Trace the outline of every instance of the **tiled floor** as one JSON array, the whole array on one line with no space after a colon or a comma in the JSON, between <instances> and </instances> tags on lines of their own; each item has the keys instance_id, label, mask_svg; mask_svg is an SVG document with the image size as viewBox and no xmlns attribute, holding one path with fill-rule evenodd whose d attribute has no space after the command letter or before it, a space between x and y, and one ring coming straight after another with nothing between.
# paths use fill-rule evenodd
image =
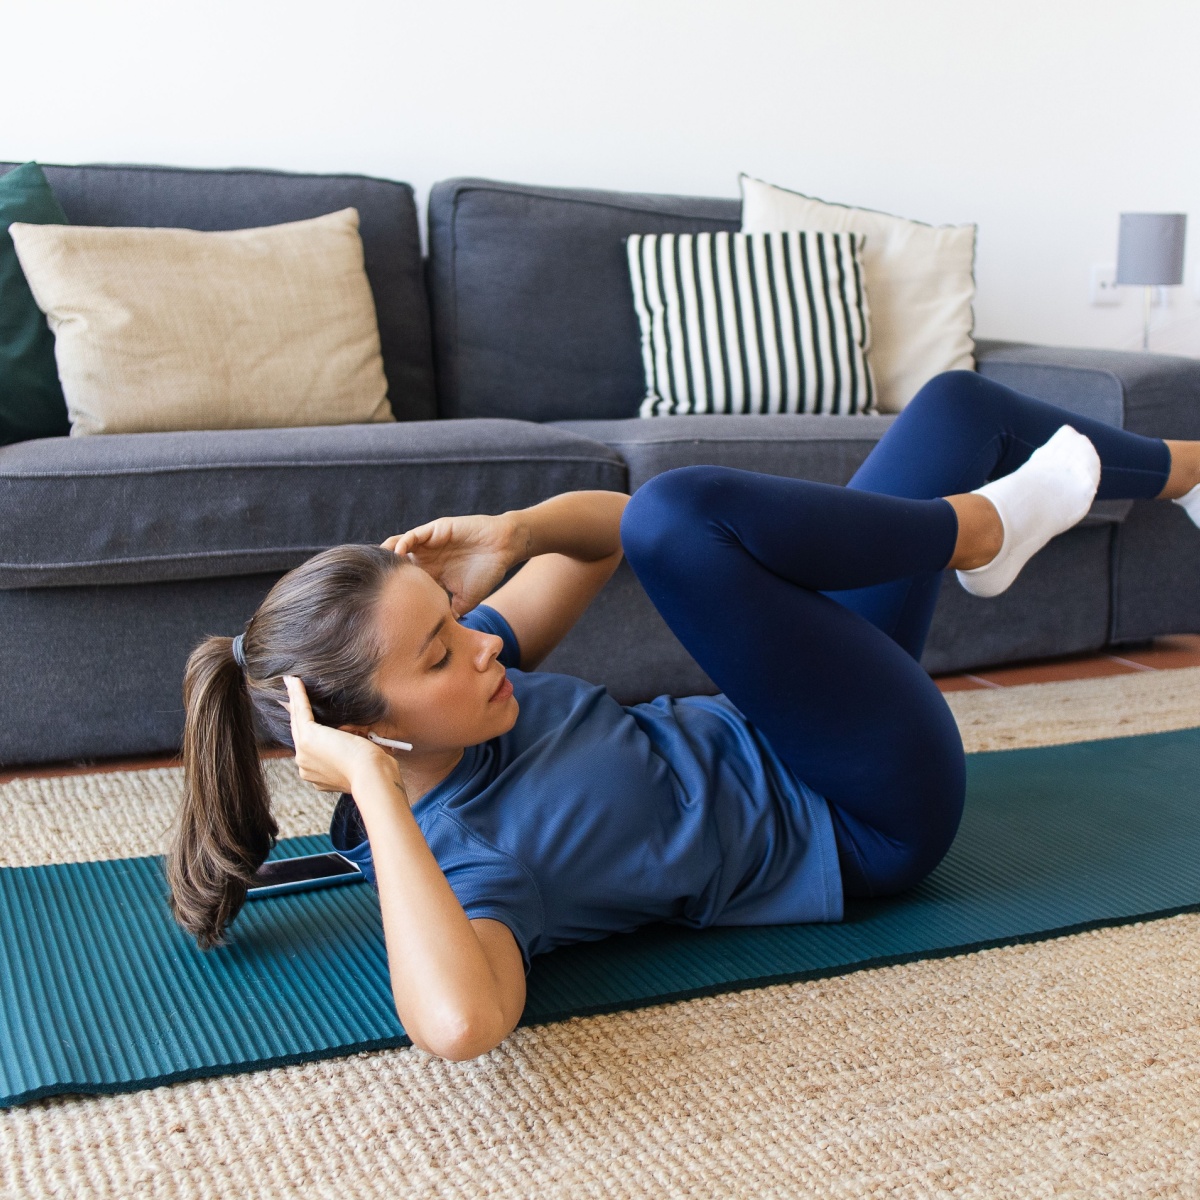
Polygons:
<instances>
[{"instance_id":1,"label":"tiled floor","mask_svg":"<svg viewBox=\"0 0 1200 1200\"><path fill-rule=\"evenodd\" d=\"M935 682L943 692L1014 686L1025 684L1080 679L1184 667L1200 666L1200 635L1178 635L1160 638L1136 649L1123 649L1118 653L1084 654L956 674L935 677Z\"/></svg>"},{"instance_id":2,"label":"tiled floor","mask_svg":"<svg viewBox=\"0 0 1200 1200\"><path fill-rule=\"evenodd\" d=\"M1176 668L1200 666L1200 635L1180 635L1161 638L1136 649L1124 649L1119 653L1086 654L935 677L936 684L943 692L1000 688L1025 684L1089 678ZM179 765L179 757L171 755L133 759L108 760L0 770L0 783L23 777L45 777L106 771L120 771ZM267 751L265 757L283 757L289 751Z\"/></svg>"}]
</instances>

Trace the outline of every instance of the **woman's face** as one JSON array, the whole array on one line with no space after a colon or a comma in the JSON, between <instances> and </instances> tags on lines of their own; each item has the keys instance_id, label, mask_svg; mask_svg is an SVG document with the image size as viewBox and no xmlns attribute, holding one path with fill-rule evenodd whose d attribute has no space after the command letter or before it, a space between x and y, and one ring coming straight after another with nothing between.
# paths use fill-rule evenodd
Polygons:
<instances>
[{"instance_id":1,"label":"woman's face","mask_svg":"<svg viewBox=\"0 0 1200 1200\"><path fill-rule=\"evenodd\" d=\"M385 584L376 611L384 651L374 681L388 704L388 715L372 727L380 735L410 742L417 751L460 749L489 740L513 728L519 707L498 657L503 645L499 637L463 627L452 614L448 595L423 569L405 566L393 572Z\"/></svg>"}]
</instances>

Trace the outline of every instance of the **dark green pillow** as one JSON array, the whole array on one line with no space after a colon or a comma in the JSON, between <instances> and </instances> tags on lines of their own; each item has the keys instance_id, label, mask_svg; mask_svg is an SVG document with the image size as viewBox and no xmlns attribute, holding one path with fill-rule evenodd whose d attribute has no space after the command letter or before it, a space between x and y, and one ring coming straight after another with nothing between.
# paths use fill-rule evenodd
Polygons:
<instances>
[{"instance_id":1,"label":"dark green pillow","mask_svg":"<svg viewBox=\"0 0 1200 1200\"><path fill-rule=\"evenodd\" d=\"M31 161L0 176L0 444L69 433L69 422L54 355L54 337L28 286L8 231L12 222L68 224L67 219L39 166Z\"/></svg>"}]
</instances>

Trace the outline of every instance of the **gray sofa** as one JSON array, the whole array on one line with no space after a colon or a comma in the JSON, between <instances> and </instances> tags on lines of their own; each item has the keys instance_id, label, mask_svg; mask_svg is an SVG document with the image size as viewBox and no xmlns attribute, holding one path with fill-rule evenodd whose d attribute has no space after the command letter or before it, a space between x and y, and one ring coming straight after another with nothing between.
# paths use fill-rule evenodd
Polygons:
<instances>
[{"instance_id":1,"label":"gray sofa","mask_svg":"<svg viewBox=\"0 0 1200 1200\"><path fill-rule=\"evenodd\" d=\"M358 209L396 425L44 439L0 448L0 763L29 763L158 752L178 746L182 717L179 686L186 654L204 634L237 632L277 576L321 547L345 541L373 541L444 512L503 511L576 487L632 490L659 471L690 463L719 463L838 483L846 480L889 424L891 417L699 417L640 420L641 365L621 239L631 231L736 229L737 201L524 187L472 179L435 185L429 201L429 258L423 262L412 190L402 183L359 177L97 166L45 169L72 223L233 228L301 219L353 204ZM924 662L932 672L961 669L1200 630L1200 534L1175 505L1099 504L1083 524L1053 542L1004 597L977 601L950 582L943 591ZM1019 389L1138 432L1168 437L1200 437L1200 363L1187 359L992 343L979 346L979 371ZM712 688L662 623L625 567L545 666L603 682L625 701Z\"/></svg>"}]
</instances>

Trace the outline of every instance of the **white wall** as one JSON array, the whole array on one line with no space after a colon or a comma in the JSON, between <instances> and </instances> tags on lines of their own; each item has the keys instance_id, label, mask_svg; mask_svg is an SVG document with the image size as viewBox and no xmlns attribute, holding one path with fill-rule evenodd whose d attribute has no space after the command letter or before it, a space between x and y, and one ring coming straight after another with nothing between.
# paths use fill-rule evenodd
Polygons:
<instances>
[{"instance_id":1,"label":"white wall","mask_svg":"<svg viewBox=\"0 0 1200 1200\"><path fill-rule=\"evenodd\" d=\"M514 0L349 0L319 4L311 0L0 0L0 159L54 162L115 161L359 171L408 180L423 194L439 178L468 173L518 181L733 196L739 169L830 199L871 206L934 222L978 222L978 334L1113 347L1139 345L1142 305L1133 293L1116 309L1089 306L1089 265L1114 259L1119 210L1186 211L1193 221L1187 285L1156 316L1155 348L1200 354L1200 125L1196 95L1200 5L1190 0Z\"/></svg>"}]
</instances>

